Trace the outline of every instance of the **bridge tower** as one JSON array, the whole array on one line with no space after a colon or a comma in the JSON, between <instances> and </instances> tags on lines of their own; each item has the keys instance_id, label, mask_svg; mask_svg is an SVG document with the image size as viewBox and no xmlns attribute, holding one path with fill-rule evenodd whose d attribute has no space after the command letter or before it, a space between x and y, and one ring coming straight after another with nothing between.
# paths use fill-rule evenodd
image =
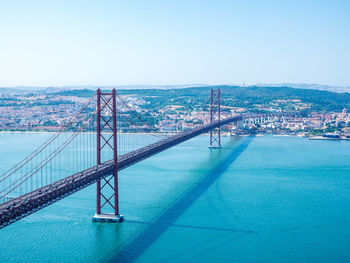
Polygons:
<instances>
[{"instance_id":1,"label":"bridge tower","mask_svg":"<svg viewBox=\"0 0 350 263\"><path fill-rule=\"evenodd\" d=\"M211 89L211 94L210 115L210 123L217 120L220 122L221 120L221 108L220 110L221 104L221 96L220 89ZM210 143L209 148L221 148L221 125L213 130L210 131Z\"/></svg>"},{"instance_id":2,"label":"bridge tower","mask_svg":"<svg viewBox=\"0 0 350 263\"><path fill-rule=\"evenodd\" d=\"M103 156L102 153L110 156L112 152L113 158L113 171L111 175L97 181L97 200L96 213L92 221L107 222L123 222L123 216L119 214L118 185L118 172L117 165L118 161L117 156L117 115L116 94L116 90L114 89L109 93L102 93L99 88L97 91L97 114L96 118L97 126L97 144L96 142L97 150L97 167L107 160L102 160ZM102 213L103 208L113 212L111 213Z\"/></svg>"}]
</instances>

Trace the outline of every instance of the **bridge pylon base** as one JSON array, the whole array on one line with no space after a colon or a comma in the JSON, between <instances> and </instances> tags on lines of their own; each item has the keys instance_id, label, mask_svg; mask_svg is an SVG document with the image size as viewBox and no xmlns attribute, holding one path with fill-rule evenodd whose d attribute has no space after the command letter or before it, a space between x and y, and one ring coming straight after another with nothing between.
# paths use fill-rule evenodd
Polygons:
<instances>
[{"instance_id":1,"label":"bridge pylon base","mask_svg":"<svg viewBox=\"0 0 350 263\"><path fill-rule=\"evenodd\" d=\"M122 222L124 220L124 216L122 215L116 215L112 213L105 213L97 214L97 213L93 216L92 221L95 222Z\"/></svg>"},{"instance_id":2,"label":"bridge pylon base","mask_svg":"<svg viewBox=\"0 0 350 263\"><path fill-rule=\"evenodd\" d=\"M221 144L220 146L216 145L209 145L209 149L218 149L222 148Z\"/></svg>"}]
</instances>

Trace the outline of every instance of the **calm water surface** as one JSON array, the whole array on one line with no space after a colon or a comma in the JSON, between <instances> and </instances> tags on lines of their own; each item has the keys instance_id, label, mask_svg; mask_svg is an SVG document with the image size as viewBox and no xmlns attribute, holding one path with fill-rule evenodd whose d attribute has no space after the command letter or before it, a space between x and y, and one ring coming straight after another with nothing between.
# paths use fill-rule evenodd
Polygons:
<instances>
[{"instance_id":1,"label":"calm water surface","mask_svg":"<svg viewBox=\"0 0 350 263\"><path fill-rule=\"evenodd\" d=\"M200 136L120 172L120 208L126 219L122 224L92 223L91 218L95 211L95 185L83 190L1 230L0 235L0 262L221 262L350 262L350 141L312 141L302 138L272 137L258 137L224 138L223 148L219 150L208 150L208 136ZM45 134L11 134L1 133L0 138L0 173L4 171L22 158L49 135Z\"/></svg>"}]
</instances>

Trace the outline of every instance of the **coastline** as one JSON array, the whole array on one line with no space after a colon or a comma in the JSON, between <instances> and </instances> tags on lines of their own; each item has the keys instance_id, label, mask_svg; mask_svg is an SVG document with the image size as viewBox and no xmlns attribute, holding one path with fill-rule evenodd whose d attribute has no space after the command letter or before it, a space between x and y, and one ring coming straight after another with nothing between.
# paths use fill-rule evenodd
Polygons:
<instances>
[{"instance_id":1,"label":"coastline","mask_svg":"<svg viewBox=\"0 0 350 263\"><path fill-rule=\"evenodd\" d=\"M270 136L277 137L293 137L306 138L310 140L328 140L335 141L340 140L349 141L350 139L350 138L330 138L319 136L308 136L304 134L265 134L260 133L256 134L255 135L255 136L260 137ZM57 131L6 131L2 130L1 129L0 134L52 134L52 135L57 133ZM163 136L173 136L179 133L128 133L120 132L117 134L130 135L142 135ZM246 137L252 135L250 134L231 134L229 132L225 133L222 133L221 136L224 137ZM96 134L96 132L92 132L91 131L87 132L82 132L79 134ZM209 136L208 132L203 134L198 135L200 136ZM65 132L68 134L72 134L74 132Z\"/></svg>"},{"instance_id":2,"label":"coastline","mask_svg":"<svg viewBox=\"0 0 350 263\"><path fill-rule=\"evenodd\" d=\"M19 134L54 134L58 132L59 131L10 131L6 131L2 130L1 132L0 130L0 134L4 133L9 134L9 133L14 134L12 133ZM287 134L255 134L255 136L262 137L266 136L287 137L307 137L303 135ZM179 133L132 133L118 132L118 134L142 135L155 135L159 136L166 135L175 135ZM239 134L221 133L221 136L227 137L230 136L234 137L235 136L240 137L244 137L252 135L250 134ZM81 132L81 134L90 134L95 133L97 132ZM207 137L208 133L205 133L200 135L206 135ZM65 132L68 133L74 133L72 132Z\"/></svg>"},{"instance_id":3,"label":"coastline","mask_svg":"<svg viewBox=\"0 0 350 263\"><path fill-rule=\"evenodd\" d=\"M19 134L55 134L59 132L57 131L6 131L2 130L1 132L0 130L0 134L3 133L10 134L8 133L14 134L12 133ZM171 135L175 135L179 133L176 133L137 133L132 133L118 132L118 134L133 134L138 135L136 134L143 135L153 135L160 136ZM86 132L82 132L79 134L96 134L96 132L93 132L90 131ZM70 133L71 134L75 132L64 132L66 133ZM111 132L107 132L106 134L112 134Z\"/></svg>"}]
</instances>

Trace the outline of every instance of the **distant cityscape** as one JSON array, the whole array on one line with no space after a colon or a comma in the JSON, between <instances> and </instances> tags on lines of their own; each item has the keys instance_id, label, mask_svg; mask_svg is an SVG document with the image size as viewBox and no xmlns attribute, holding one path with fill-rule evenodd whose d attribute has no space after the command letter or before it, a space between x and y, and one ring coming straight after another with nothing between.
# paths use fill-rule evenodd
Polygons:
<instances>
[{"instance_id":1,"label":"distant cityscape","mask_svg":"<svg viewBox=\"0 0 350 263\"><path fill-rule=\"evenodd\" d=\"M350 135L350 115L345 107L337 111L314 110L313 102L295 98L271 98L262 102L256 101L252 102L249 98L244 97L239 103L229 95L223 96L222 118L235 114L256 113L275 113L287 111L292 111L298 114L293 117L286 117L274 118L264 123L248 123L239 127L228 125L224 127L223 132L233 134L251 133L266 134L280 134L306 136L329 134L346 137ZM0 91L0 131L56 131L70 119L82 106L93 93L93 90L76 90L50 93L43 90L22 92ZM163 132L176 132L186 130L208 122L209 118L208 105L204 105L205 96L194 97L192 93L186 94L186 89L174 89L159 97L156 90L151 95L151 91L123 90L120 94L130 106L138 111ZM158 104L154 103L156 98ZM169 96L169 92L174 95Z\"/></svg>"}]
</instances>

